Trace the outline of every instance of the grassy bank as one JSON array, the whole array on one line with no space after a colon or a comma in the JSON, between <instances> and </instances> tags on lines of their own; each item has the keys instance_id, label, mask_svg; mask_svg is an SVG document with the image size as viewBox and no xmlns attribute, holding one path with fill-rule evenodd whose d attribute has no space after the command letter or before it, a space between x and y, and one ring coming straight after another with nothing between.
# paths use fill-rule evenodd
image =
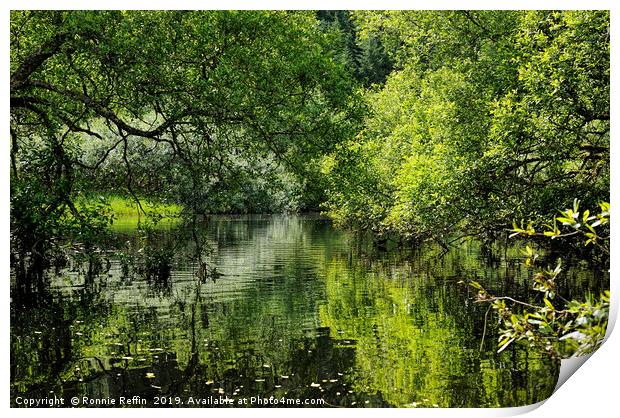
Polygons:
<instances>
[{"instance_id":1,"label":"grassy bank","mask_svg":"<svg viewBox=\"0 0 620 418\"><path fill-rule=\"evenodd\" d=\"M138 198L142 211L134 198L118 195L98 196L92 196L84 197L77 200L76 205L78 208L85 207L99 203L102 196L114 217L112 226L112 230L120 231L124 231L136 229L140 221L144 222L147 217L154 215L158 215L163 217L157 222L157 228L168 228L179 222L179 216L182 210L182 206L174 203L167 203L147 198Z\"/></svg>"},{"instance_id":2,"label":"grassy bank","mask_svg":"<svg viewBox=\"0 0 620 418\"><path fill-rule=\"evenodd\" d=\"M113 213L118 216L133 216L144 215L133 198L116 195L106 197L106 199ZM139 198L140 205L147 214L158 213L167 216L175 216L179 215L183 207L177 204L165 203L150 199Z\"/></svg>"}]
</instances>

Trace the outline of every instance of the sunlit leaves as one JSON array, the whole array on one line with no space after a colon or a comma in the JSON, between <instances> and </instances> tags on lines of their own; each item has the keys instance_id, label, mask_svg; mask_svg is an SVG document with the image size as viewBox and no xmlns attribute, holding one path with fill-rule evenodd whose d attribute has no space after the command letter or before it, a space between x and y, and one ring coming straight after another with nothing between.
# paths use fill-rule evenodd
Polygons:
<instances>
[{"instance_id":1,"label":"sunlit leaves","mask_svg":"<svg viewBox=\"0 0 620 418\"><path fill-rule=\"evenodd\" d=\"M354 142L364 143L354 163L348 158L339 171L332 164L329 172L335 174L328 191L328 209L335 218L350 226L366 226L376 232L392 232L405 237L441 237L458 230L485 232L501 229L512 219L532 218L537 224L577 194L588 204L608 199L609 173L609 13L605 11L510 11L362 11L355 14L362 36L379 36L398 65L381 90L368 95L371 112L366 119L366 127ZM572 208L568 216L544 231L535 231L533 224L514 226L513 234L542 235L555 239L561 235L559 226L584 225L590 215L573 218L577 210Z\"/></svg>"},{"instance_id":2,"label":"sunlit leaves","mask_svg":"<svg viewBox=\"0 0 620 418\"><path fill-rule=\"evenodd\" d=\"M534 228L532 220L528 222L527 227L523 227L523 220L520 227L515 221L511 230L510 238L518 235L529 236L544 236L553 239L560 237L569 237L573 235L581 235L587 239L583 241L583 245L587 246L593 244L603 251L609 253L609 235L601 235L601 226L606 226L609 222L609 202L603 202L599 204L600 212L595 215L591 215L590 209L585 209L582 214L580 211L580 201L574 198L573 207L559 212L559 216L554 217L553 225L545 225L548 229L538 233ZM527 248L528 261L532 254L531 249ZM563 232L560 226L565 227Z\"/></svg>"},{"instance_id":3,"label":"sunlit leaves","mask_svg":"<svg viewBox=\"0 0 620 418\"><path fill-rule=\"evenodd\" d=\"M565 357L592 353L602 342L606 333L609 311L609 291L604 291L597 300L589 295L585 301L567 301L557 296L557 281L562 272L562 259L559 258L554 268L539 269L532 275L533 289L542 294L542 305L535 305L514 299L508 296L492 296L477 282L469 282L470 286L478 290L477 302L491 302L501 321L503 328L499 337L498 352L502 351L514 341L526 341L540 346L551 355ZM513 222L512 236L521 235L526 237L541 236L554 238L559 237L576 239L584 242L586 246L592 243L608 254L608 237L601 237L595 228L609 223L609 203L604 202L599 205L601 212L595 216L587 209L580 213L580 201L574 198L573 207L560 212L560 216L555 217L553 226L547 225L548 230L542 233L536 232L531 221L526 227ZM523 251L527 268L533 268L539 255L528 243ZM561 224L568 230L563 233L557 223ZM505 301L511 301L510 307Z\"/></svg>"}]
</instances>

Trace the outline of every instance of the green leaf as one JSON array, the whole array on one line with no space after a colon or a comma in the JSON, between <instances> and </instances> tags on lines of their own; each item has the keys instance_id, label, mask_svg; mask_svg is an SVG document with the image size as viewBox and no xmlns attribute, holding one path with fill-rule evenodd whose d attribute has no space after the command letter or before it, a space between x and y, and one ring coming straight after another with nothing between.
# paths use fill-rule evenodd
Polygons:
<instances>
[{"instance_id":1,"label":"green leaf","mask_svg":"<svg viewBox=\"0 0 620 418\"><path fill-rule=\"evenodd\" d=\"M484 290L484 289L481 284L476 281L472 281L468 284L476 289L480 290Z\"/></svg>"},{"instance_id":2,"label":"green leaf","mask_svg":"<svg viewBox=\"0 0 620 418\"><path fill-rule=\"evenodd\" d=\"M515 337L512 337L514 338L502 340L499 344L500 347L497 351L498 354L505 350L515 339Z\"/></svg>"},{"instance_id":3,"label":"green leaf","mask_svg":"<svg viewBox=\"0 0 620 418\"><path fill-rule=\"evenodd\" d=\"M557 221L562 222L563 225L569 225L573 223L574 223L574 219L566 217L556 217Z\"/></svg>"},{"instance_id":4,"label":"green leaf","mask_svg":"<svg viewBox=\"0 0 620 418\"><path fill-rule=\"evenodd\" d=\"M517 325L519 322L518 318L515 314L511 314L510 318L513 325Z\"/></svg>"},{"instance_id":5,"label":"green leaf","mask_svg":"<svg viewBox=\"0 0 620 418\"><path fill-rule=\"evenodd\" d=\"M555 308L551 302L546 298L544 298L544 302L546 306L555 311Z\"/></svg>"},{"instance_id":6,"label":"green leaf","mask_svg":"<svg viewBox=\"0 0 620 418\"><path fill-rule=\"evenodd\" d=\"M583 213L583 214L582 218L584 223L588 220L590 212L590 211L586 209Z\"/></svg>"}]
</instances>

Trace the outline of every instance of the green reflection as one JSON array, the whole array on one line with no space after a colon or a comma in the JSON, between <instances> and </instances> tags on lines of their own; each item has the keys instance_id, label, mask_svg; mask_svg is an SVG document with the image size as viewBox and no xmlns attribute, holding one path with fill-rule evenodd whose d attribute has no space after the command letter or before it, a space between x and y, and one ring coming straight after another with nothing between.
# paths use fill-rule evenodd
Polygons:
<instances>
[{"instance_id":1,"label":"green reflection","mask_svg":"<svg viewBox=\"0 0 620 418\"><path fill-rule=\"evenodd\" d=\"M556 382L557 364L520 345L495 355L496 328L490 321L480 351L486 306L472 304L468 287L457 284L459 280L476 279L487 287L528 298L527 271L519 268L517 250L488 251L472 241L446 254L431 246L422 247L405 256L392 252L368 256L354 248L355 239L331 228L329 222L316 217L214 217L203 227L211 249L209 261L222 275L215 281L200 282L196 277L197 267L188 256L193 250L189 234L177 229L157 231L156 246L171 248L171 276L147 279L137 272L126 274L121 260L112 260L109 271L93 278L76 267L50 275L49 286L29 298L14 298L11 307L11 393L13 406L16 396L72 396L113 397L139 395L151 400L153 396L189 397L225 396L235 399L252 396L324 399L327 406L514 406L536 402L549 396ZM564 295L576 294L609 278L582 267L574 267L568 281L560 286ZM135 249L130 231L117 236L117 241Z\"/></svg>"},{"instance_id":2,"label":"green reflection","mask_svg":"<svg viewBox=\"0 0 620 418\"><path fill-rule=\"evenodd\" d=\"M356 354L355 371L352 380L354 389L380 394L389 404L398 406L439 407L513 406L534 403L546 398L551 394L556 382L556 372L554 363L536 354L521 350L504 355L495 355L491 344L486 351L480 352L477 328L485 311L468 303L462 289L451 278L450 263L445 259L443 277L432 277L427 271L419 271L408 262L395 263L390 260L373 263L337 260L331 263L325 274L328 303L320 308L321 323L332 330L332 336L344 343L354 345Z\"/></svg>"},{"instance_id":3,"label":"green reflection","mask_svg":"<svg viewBox=\"0 0 620 418\"><path fill-rule=\"evenodd\" d=\"M141 222L145 222L146 218L144 215L134 214L123 214L119 215L116 215L113 223L111 227L112 231L122 233L130 233L136 231L140 223ZM155 227L156 229L170 230L181 223L181 219L178 217L164 217L159 219Z\"/></svg>"}]
</instances>

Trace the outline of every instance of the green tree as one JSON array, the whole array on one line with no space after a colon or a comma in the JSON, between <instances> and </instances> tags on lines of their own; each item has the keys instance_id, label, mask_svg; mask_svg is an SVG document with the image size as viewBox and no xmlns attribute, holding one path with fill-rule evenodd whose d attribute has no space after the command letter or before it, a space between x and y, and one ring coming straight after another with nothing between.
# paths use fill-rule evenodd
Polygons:
<instances>
[{"instance_id":1,"label":"green tree","mask_svg":"<svg viewBox=\"0 0 620 418\"><path fill-rule=\"evenodd\" d=\"M339 10L333 11L323 10L317 12L317 16L327 30L334 30L340 33L340 42L337 48L339 52L338 57L346 66L354 77L366 87L376 84L384 84L392 68L393 64L378 35L365 36L361 37L359 28L355 18L354 12Z\"/></svg>"},{"instance_id":2,"label":"green tree","mask_svg":"<svg viewBox=\"0 0 620 418\"><path fill-rule=\"evenodd\" d=\"M309 182L300 184L303 191L318 188L316 159L356 129L358 109L352 81L343 65L335 60L332 45L338 34L334 31L323 31L312 12L254 11L16 11L11 14L11 94L12 236L21 252L44 254L53 244L52 237L67 238L68 230L62 228L69 218L77 220L85 229L91 220L72 203L78 192L88 191L89 184L117 181L132 196L162 186L191 212L199 212L212 195L217 207L217 194L265 171L265 165L280 166ZM149 172L149 152L164 157ZM83 158L85 148L92 150L89 160ZM25 225L20 213L31 217ZM148 184L154 176L162 180ZM29 228L29 234L16 233ZM112 167L106 161L116 159Z\"/></svg>"},{"instance_id":3,"label":"green tree","mask_svg":"<svg viewBox=\"0 0 620 418\"><path fill-rule=\"evenodd\" d=\"M365 11L355 13L362 37L378 36L395 63L396 71L392 72L383 88L369 91L366 97L370 111L358 137L326 159L323 169L330 179L326 209L341 224L409 238L434 238L444 242L458 230L476 234L499 233L514 218L544 219L578 194L589 207L609 197L609 14L605 11L522 12L518 11Z\"/></svg>"}]
</instances>

